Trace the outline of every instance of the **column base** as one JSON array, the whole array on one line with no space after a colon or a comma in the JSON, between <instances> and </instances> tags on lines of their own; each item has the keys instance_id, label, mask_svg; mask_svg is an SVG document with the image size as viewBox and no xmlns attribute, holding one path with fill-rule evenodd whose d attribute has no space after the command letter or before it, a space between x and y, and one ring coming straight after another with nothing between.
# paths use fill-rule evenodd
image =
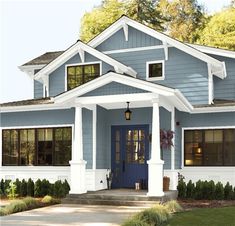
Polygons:
<instances>
[{"instance_id":1,"label":"column base","mask_svg":"<svg viewBox=\"0 0 235 226\"><path fill-rule=\"evenodd\" d=\"M73 161L68 162L70 163L70 172L71 176L70 181L71 181L70 185L70 189L69 194L82 194L87 192L85 177L86 166L87 162L83 160L75 161L71 160Z\"/></svg>"},{"instance_id":2,"label":"column base","mask_svg":"<svg viewBox=\"0 0 235 226\"><path fill-rule=\"evenodd\" d=\"M147 160L148 168L148 191L147 196L151 196L160 197L164 196L163 187L163 167L164 161L160 160L154 161L156 160L149 160L148 162Z\"/></svg>"}]
</instances>

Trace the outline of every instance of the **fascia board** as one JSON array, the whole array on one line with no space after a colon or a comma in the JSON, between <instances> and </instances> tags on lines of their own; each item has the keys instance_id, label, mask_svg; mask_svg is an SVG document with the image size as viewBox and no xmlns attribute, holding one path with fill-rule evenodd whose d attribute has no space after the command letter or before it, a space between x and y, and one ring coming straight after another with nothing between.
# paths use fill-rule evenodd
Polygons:
<instances>
[{"instance_id":1,"label":"fascia board","mask_svg":"<svg viewBox=\"0 0 235 226\"><path fill-rule=\"evenodd\" d=\"M198 108L194 108L191 112L192 114L207 113L216 113L231 112L235 112L235 106L229 106L219 107L215 107L211 106L213 107L206 107Z\"/></svg>"}]
</instances>

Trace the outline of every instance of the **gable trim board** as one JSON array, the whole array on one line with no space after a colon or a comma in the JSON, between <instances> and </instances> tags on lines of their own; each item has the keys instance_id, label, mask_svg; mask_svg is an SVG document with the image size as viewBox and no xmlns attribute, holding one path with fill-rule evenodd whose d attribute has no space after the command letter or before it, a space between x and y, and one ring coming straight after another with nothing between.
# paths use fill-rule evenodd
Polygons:
<instances>
[{"instance_id":1,"label":"gable trim board","mask_svg":"<svg viewBox=\"0 0 235 226\"><path fill-rule=\"evenodd\" d=\"M99 76L103 75L102 74L102 61L94 61L92 62L80 63L66 64L65 67L65 91L69 91L67 89L67 81L68 83L67 76L67 68L71 66L79 66L84 65L99 64L100 66L100 74Z\"/></svg>"},{"instance_id":2,"label":"gable trim board","mask_svg":"<svg viewBox=\"0 0 235 226\"><path fill-rule=\"evenodd\" d=\"M168 48L168 44L173 46L195 57L212 65L212 73L222 79L226 77L226 73L224 65L224 63L214 58L209 56L194 48L181 42L170 37L162 33L156 31L151 28L144 25L129 18L125 16L123 16L115 22L106 29L101 33L91 40L88 44L94 48L95 48L111 36L116 32L122 28L123 28L123 24L126 24L153 37L157 39L161 40L164 46L165 54L167 54L166 51L167 53L166 48ZM165 56L167 59L167 55Z\"/></svg>"},{"instance_id":3,"label":"gable trim board","mask_svg":"<svg viewBox=\"0 0 235 226\"><path fill-rule=\"evenodd\" d=\"M48 77L49 74L55 70L69 59L78 53L80 54L81 60L85 60L84 57L84 52L87 52L92 55L107 63L108 64L113 66L115 71L121 73L126 73L134 77L135 77L137 73L131 68L106 55L80 41L79 41L73 45L67 50L51 62L44 67L37 73L35 75L35 79L41 81L42 81L44 77Z\"/></svg>"}]
</instances>

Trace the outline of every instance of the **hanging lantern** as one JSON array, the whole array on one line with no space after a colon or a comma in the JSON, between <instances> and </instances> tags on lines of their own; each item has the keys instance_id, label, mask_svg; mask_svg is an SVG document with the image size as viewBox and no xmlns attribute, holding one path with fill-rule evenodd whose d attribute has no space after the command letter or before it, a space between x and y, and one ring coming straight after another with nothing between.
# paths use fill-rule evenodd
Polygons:
<instances>
[{"instance_id":1,"label":"hanging lantern","mask_svg":"<svg viewBox=\"0 0 235 226\"><path fill-rule=\"evenodd\" d=\"M125 119L127 120L131 120L131 116L132 112L129 108L129 102L127 102L127 110L125 112Z\"/></svg>"}]
</instances>

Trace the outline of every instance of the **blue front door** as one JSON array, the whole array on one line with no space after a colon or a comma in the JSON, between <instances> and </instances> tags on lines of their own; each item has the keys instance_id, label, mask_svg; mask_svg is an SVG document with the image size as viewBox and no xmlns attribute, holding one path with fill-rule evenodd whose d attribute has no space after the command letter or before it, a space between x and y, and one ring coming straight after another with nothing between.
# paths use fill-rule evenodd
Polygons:
<instances>
[{"instance_id":1,"label":"blue front door","mask_svg":"<svg viewBox=\"0 0 235 226\"><path fill-rule=\"evenodd\" d=\"M113 174L112 187L115 188L134 188L136 182L141 182L145 189L147 184L148 170L147 163L149 152L149 125L132 125L130 126L112 126L111 132L112 146L112 170Z\"/></svg>"}]
</instances>

